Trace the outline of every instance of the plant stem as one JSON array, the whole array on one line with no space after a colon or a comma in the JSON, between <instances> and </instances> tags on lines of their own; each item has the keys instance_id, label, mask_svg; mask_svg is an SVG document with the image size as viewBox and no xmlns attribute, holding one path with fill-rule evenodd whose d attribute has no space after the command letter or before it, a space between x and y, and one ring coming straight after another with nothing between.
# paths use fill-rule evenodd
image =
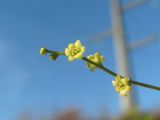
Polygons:
<instances>
[{"instance_id":1,"label":"plant stem","mask_svg":"<svg viewBox=\"0 0 160 120\"><path fill-rule=\"evenodd\" d=\"M100 69L101 69L106 72L110 74L115 77L115 76L119 75L110 70L104 67L102 64L100 65L92 61L85 57L84 57L81 59L96 66Z\"/></svg>"},{"instance_id":2,"label":"plant stem","mask_svg":"<svg viewBox=\"0 0 160 120\"><path fill-rule=\"evenodd\" d=\"M86 62L90 63L96 66L100 69L107 73L108 73L113 76L116 77L118 75L120 74L118 74L105 67L101 64L98 64L92 61L85 57L83 57L82 60ZM154 86L149 84L145 84L145 83L135 81L131 79L130 80L132 84L133 84L147 88L153 89L156 90L160 90L160 87ZM60 52L48 50L47 49L48 53L56 53L60 55L65 55L65 53L64 52ZM122 78L124 78L124 77L120 75Z\"/></svg>"},{"instance_id":3,"label":"plant stem","mask_svg":"<svg viewBox=\"0 0 160 120\"><path fill-rule=\"evenodd\" d=\"M92 64L96 66L100 69L101 69L105 72L110 74L115 77L118 75L118 74L110 70L102 65L103 64L100 65L92 61L85 57L84 57L81 59ZM135 81L130 79L131 83L137 85L148 88L156 90L160 90L160 87L155 86L148 84L143 83ZM122 76L121 76L121 77L125 78Z\"/></svg>"},{"instance_id":4,"label":"plant stem","mask_svg":"<svg viewBox=\"0 0 160 120\"><path fill-rule=\"evenodd\" d=\"M160 90L160 87L155 86L148 84L146 84L144 83L131 80L131 83L137 85L148 88L156 90Z\"/></svg>"},{"instance_id":5,"label":"plant stem","mask_svg":"<svg viewBox=\"0 0 160 120\"><path fill-rule=\"evenodd\" d=\"M48 53L57 53L59 55L65 55L65 53L63 52L59 52L55 51L47 50Z\"/></svg>"}]
</instances>

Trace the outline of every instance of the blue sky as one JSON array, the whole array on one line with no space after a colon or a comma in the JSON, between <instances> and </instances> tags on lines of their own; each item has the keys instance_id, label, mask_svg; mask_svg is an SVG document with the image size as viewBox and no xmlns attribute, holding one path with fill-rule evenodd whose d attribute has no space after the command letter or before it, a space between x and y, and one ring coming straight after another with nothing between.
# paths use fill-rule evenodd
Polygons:
<instances>
[{"instance_id":1,"label":"blue sky","mask_svg":"<svg viewBox=\"0 0 160 120\"><path fill-rule=\"evenodd\" d=\"M111 28L111 22L109 0L1 0L0 3L0 80L0 119L5 120L12 120L24 111L38 111L47 113L56 110L62 110L71 106L80 107L84 112L94 116L98 116L100 112L100 107L105 105L107 110L112 113L120 113L119 97L111 83L113 77L104 73L101 71L97 71L93 73L88 70L83 62L78 60L72 63L68 62L66 57L60 57L57 61L53 62L39 54L39 49L44 46L50 49L63 51L67 47L68 43L73 42L79 38L87 48L86 55L91 54L97 51L101 52L107 58L105 65L112 70L117 71L116 62L113 45L112 38L106 41L95 44L89 41L92 35L106 30ZM131 43L144 38L152 34L160 34L160 6L155 1L138 8L127 11L124 17L127 39ZM136 80L160 86L160 80L159 76L160 66L160 43L157 42L148 46L133 50L132 55L133 68ZM141 110L151 110L160 107L160 93L157 91L136 87L138 94L138 103ZM133 0L122 0L123 4L128 3Z\"/></svg>"}]
</instances>

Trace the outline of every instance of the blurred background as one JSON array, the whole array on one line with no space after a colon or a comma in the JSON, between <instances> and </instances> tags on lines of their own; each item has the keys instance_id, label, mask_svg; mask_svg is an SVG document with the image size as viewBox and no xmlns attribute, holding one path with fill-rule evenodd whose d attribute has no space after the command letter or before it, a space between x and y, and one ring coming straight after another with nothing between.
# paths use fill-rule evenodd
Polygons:
<instances>
[{"instance_id":1,"label":"blurred background","mask_svg":"<svg viewBox=\"0 0 160 120\"><path fill-rule=\"evenodd\" d=\"M115 78L101 71L90 72L82 61L77 60L71 63L64 57L59 57L55 62L50 61L48 57L44 57L39 54L40 47L47 47L48 49L62 51L71 43L78 39L87 47L86 56L98 51L106 57L105 65L112 70L125 76L130 76L137 81L143 82L154 85L160 86L160 80L159 76L160 68L160 0L0 0L0 120L80 120L78 119L87 120L110 120L114 119L119 120L160 120L160 92L141 87L135 86L133 92L125 99L120 97L110 81Z\"/></svg>"}]
</instances>

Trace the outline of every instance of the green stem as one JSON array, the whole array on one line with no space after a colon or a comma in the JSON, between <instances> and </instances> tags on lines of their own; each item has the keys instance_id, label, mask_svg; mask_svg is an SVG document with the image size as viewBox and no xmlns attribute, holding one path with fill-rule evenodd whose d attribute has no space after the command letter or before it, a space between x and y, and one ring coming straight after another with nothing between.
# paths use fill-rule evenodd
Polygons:
<instances>
[{"instance_id":1,"label":"green stem","mask_svg":"<svg viewBox=\"0 0 160 120\"><path fill-rule=\"evenodd\" d=\"M117 77L117 74L110 70L106 68L101 64L101 65L94 62L85 57L84 57L81 59L96 66L100 69L101 69L106 72L110 74L115 77L116 75Z\"/></svg>"},{"instance_id":2,"label":"green stem","mask_svg":"<svg viewBox=\"0 0 160 120\"><path fill-rule=\"evenodd\" d=\"M131 80L131 83L137 85L148 88L156 90L160 90L160 87L155 86L148 84L146 84L144 83Z\"/></svg>"},{"instance_id":3,"label":"green stem","mask_svg":"<svg viewBox=\"0 0 160 120\"><path fill-rule=\"evenodd\" d=\"M59 52L55 51L47 50L48 53L57 53L59 55L65 55L65 53L63 52Z\"/></svg>"},{"instance_id":4,"label":"green stem","mask_svg":"<svg viewBox=\"0 0 160 120\"><path fill-rule=\"evenodd\" d=\"M116 73L105 67L101 64L98 64L92 61L85 57L83 57L82 60L86 62L90 63L96 66L100 69L107 73L108 73L113 76L116 77L118 75L120 75ZM155 86L148 84L147 84L140 82L135 81L131 79L130 78L131 83L137 85L148 88L156 90L160 90L160 87ZM60 55L65 55L65 53L64 52L60 52L48 50L48 53L56 53ZM121 77L125 78L122 76L121 76Z\"/></svg>"},{"instance_id":5,"label":"green stem","mask_svg":"<svg viewBox=\"0 0 160 120\"><path fill-rule=\"evenodd\" d=\"M105 72L110 74L115 77L118 75L118 74L110 70L102 65L103 64L100 65L92 61L85 57L84 57L81 59L92 64L96 66L100 69L101 69ZM148 84L143 83L131 80L130 80L132 84L138 85L144 87L156 90L160 90L160 87L155 86ZM122 76L121 76L121 77L125 78Z\"/></svg>"}]
</instances>

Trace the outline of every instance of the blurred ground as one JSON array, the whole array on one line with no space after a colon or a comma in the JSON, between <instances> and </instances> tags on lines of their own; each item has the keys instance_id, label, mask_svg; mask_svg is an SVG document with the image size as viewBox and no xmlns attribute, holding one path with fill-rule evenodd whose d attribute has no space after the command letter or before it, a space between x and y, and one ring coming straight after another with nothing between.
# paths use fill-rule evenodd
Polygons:
<instances>
[{"instance_id":1,"label":"blurred ground","mask_svg":"<svg viewBox=\"0 0 160 120\"><path fill-rule=\"evenodd\" d=\"M116 115L116 116L112 114L101 114L101 116L95 117L97 118L91 116L87 116L87 114L86 114L81 111L77 109L67 109L69 110L65 110L60 112L56 112L51 115L48 115L48 116L41 114L43 115L37 116L34 115L30 112L26 112L21 114L16 120L160 120L160 111L147 112L143 112L137 111L136 110L128 112L129 113L124 113L120 115Z\"/></svg>"}]
</instances>

